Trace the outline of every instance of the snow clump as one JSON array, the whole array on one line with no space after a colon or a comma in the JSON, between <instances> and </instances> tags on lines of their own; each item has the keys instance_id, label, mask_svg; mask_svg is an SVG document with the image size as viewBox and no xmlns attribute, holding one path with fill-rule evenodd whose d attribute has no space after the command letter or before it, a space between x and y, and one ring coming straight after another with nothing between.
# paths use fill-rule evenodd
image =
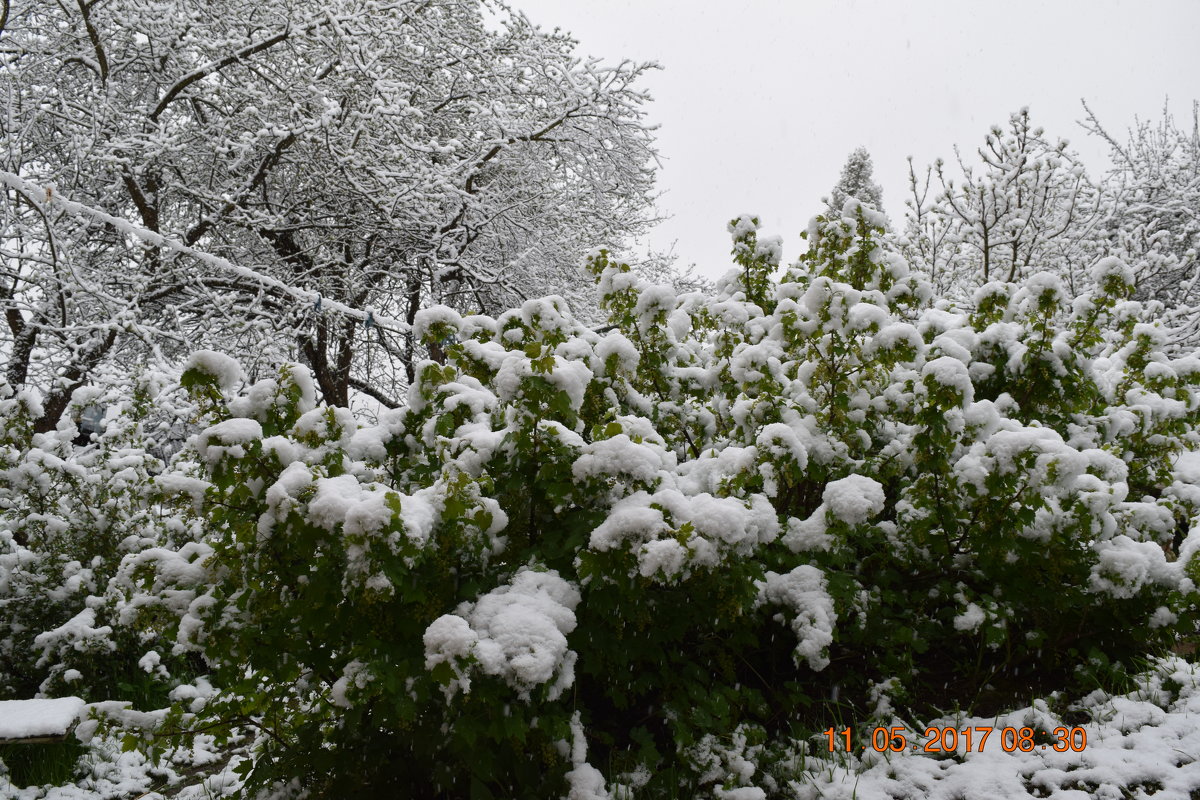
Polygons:
<instances>
[{"instance_id":1,"label":"snow clump","mask_svg":"<svg viewBox=\"0 0 1200 800\"><path fill-rule=\"evenodd\" d=\"M566 637L576 626L575 609L582 598L577 589L553 571L542 572L524 568L506 585L493 590L475 602L462 604L455 614L443 615L430 624L424 635L426 669L431 670L443 663L450 663L457 676L446 689L449 697L460 688L464 693L470 691L469 664L476 664L485 674L500 677L527 702L534 688L558 678L549 688L547 699L554 700L574 682L575 654L569 650Z\"/></svg>"},{"instance_id":2,"label":"snow clump","mask_svg":"<svg viewBox=\"0 0 1200 800\"><path fill-rule=\"evenodd\" d=\"M849 525L858 525L879 514L884 509L885 497L883 486L876 480L860 475L851 475L843 479L832 481L825 487L823 494L824 505L835 518Z\"/></svg>"},{"instance_id":3,"label":"snow clump","mask_svg":"<svg viewBox=\"0 0 1200 800\"><path fill-rule=\"evenodd\" d=\"M216 378L218 385L225 390L231 390L243 379L244 374L240 365L236 360L225 354L209 350L197 350L192 353L184 364L183 373L194 369L205 375Z\"/></svg>"}]
</instances>

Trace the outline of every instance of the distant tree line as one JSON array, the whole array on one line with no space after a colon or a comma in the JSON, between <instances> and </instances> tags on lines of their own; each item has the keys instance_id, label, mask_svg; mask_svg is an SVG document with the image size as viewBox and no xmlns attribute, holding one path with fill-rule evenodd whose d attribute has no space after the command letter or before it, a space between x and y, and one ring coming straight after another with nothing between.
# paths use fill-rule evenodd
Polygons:
<instances>
[{"instance_id":1,"label":"distant tree line","mask_svg":"<svg viewBox=\"0 0 1200 800\"><path fill-rule=\"evenodd\" d=\"M1052 139L1032 122L1027 108L1011 115L1006 126L993 126L972 158L957 150L953 164L940 160L920 171L910 162L910 192L904 220L895 234L909 265L929 278L936 296L972 306L977 291L991 282L1015 283L1044 270L1059 276L1072 297L1094 289L1090 274L1097 262L1112 255L1122 259L1134 270L1136 299L1160 304L1160 316L1178 344L1200 344L1200 291L1197 255L1200 250L1200 129L1194 104L1190 128L1179 126L1167 108L1158 122L1138 120L1124 141L1104 127L1088 107L1085 128L1109 144L1112 166L1101 176L1094 179L1064 139ZM828 203L829 212L839 214L848 197L882 210L882 191L873 179L871 158L864 147L851 153Z\"/></svg>"}]
</instances>

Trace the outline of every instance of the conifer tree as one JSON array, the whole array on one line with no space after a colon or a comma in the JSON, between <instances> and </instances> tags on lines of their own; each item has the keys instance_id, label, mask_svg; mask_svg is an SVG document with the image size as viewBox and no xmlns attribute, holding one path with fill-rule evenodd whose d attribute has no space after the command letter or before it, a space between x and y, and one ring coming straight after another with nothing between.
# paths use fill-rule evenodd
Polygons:
<instances>
[{"instance_id":1,"label":"conifer tree","mask_svg":"<svg viewBox=\"0 0 1200 800\"><path fill-rule=\"evenodd\" d=\"M850 153L830 197L830 211L835 212L834 217L839 216L847 199L852 197L869 206L882 211L882 189L873 179L873 165L869 152L863 147L859 147Z\"/></svg>"}]
</instances>

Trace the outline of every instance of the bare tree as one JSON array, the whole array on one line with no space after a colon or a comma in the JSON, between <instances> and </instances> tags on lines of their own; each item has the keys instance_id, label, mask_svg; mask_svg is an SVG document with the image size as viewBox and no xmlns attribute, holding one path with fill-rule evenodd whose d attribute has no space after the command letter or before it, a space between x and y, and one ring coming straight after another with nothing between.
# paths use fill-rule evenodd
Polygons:
<instances>
[{"instance_id":1,"label":"bare tree","mask_svg":"<svg viewBox=\"0 0 1200 800\"><path fill-rule=\"evenodd\" d=\"M1101 195L1063 139L1051 145L1041 128L1033 128L1026 108L1010 116L1007 130L995 125L977 152L980 163L971 165L956 151L961 178L951 177L941 159L919 176L910 163L910 187L905 242L906 256L929 276L939 293L962 299L969 298L974 289L991 281L1014 282L1042 269L1058 274L1071 292L1078 293L1087 289L1089 270L1096 260L1095 234L1105 215Z\"/></svg>"},{"instance_id":2,"label":"bare tree","mask_svg":"<svg viewBox=\"0 0 1200 800\"><path fill-rule=\"evenodd\" d=\"M51 3L14 0L0 39L0 129L6 185L0 236L6 367L10 383L40 386L48 399L43 426L52 428L72 392L105 360L171 359L201 344L234 350L249 367L298 356L312 366L325 399L344 404L353 389L393 404L423 352L408 328L417 311L432 301L492 313L525 296L554 292L579 297L590 286L580 264L587 249L639 233L650 221L654 150L638 81L652 65L624 62L610 67L578 57L568 36L542 31L501 4L474 0L333 0L315 5L276 0L231 0L215 10L201 0L118 0ZM245 270L215 269L226 261Z\"/></svg>"},{"instance_id":3,"label":"bare tree","mask_svg":"<svg viewBox=\"0 0 1200 800\"><path fill-rule=\"evenodd\" d=\"M1113 165L1104 182L1112 207L1112 221L1106 235L1107 245L1133 268L1137 284L1135 298L1162 302L1167 317L1179 325L1179 339L1194 346L1200 339L1200 265L1197 255L1200 250L1200 104L1193 103L1191 131L1179 127L1166 106L1158 123L1136 119L1124 142L1111 135L1085 103L1086 128L1109 144Z\"/></svg>"}]
</instances>

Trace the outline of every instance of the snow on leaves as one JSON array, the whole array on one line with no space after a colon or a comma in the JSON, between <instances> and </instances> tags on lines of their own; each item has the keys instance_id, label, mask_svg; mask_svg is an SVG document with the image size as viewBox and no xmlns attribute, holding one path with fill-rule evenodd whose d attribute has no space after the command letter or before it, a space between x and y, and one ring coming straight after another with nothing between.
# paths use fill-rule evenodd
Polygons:
<instances>
[{"instance_id":1,"label":"snow on leaves","mask_svg":"<svg viewBox=\"0 0 1200 800\"><path fill-rule=\"evenodd\" d=\"M506 585L493 590L474 603L465 603L454 615L444 615L430 624L423 636L426 668L431 670L444 662L454 665L457 677L447 685L447 692L470 690L470 680L460 664L464 662L476 664L484 674L498 676L528 701L532 687L553 681L545 697L552 702L573 684L576 654L568 649L567 637L576 627L575 609L581 600L580 592L554 572L541 572L523 569Z\"/></svg>"},{"instance_id":2,"label":"snow on leaves","mask_svg":"<svg viewBox=\"0 0 1200 800\"><path fill-rule=\"evenodd\" d=\"M1055 276L1035 275L1022 287L987 286L972 314L926 305L927 289L888 248L876 216L850 201L843 217L813 222L807 254L776 284L766 270L778 253L748 216L734 222L738 264L711 297L648 284L600 251L591 260L614 328L598 334L574 318L562 297L534 300L494 318L438 308L417 315L413 328L443 356L416 364L406 404L366 424L343 408L315 405L312 378L296 364L231 396L236 367L211 353L195 358L184 373L200 432L155 482L171 531L132 543L102 570L45 560L37 569L72 588L39 639L52 680L76 679L71 653L119 640L122 630L155 624L155 636L129 651L132 666L157 680L187 654L203 656L213 689L199 705L186 691L156 736L251 715L274 736L310 742L309 760L347 745L390 752L403 741L408 757L376 761L396 784L453 787L461 780L515 780L532 753L549 753L534 772L551 795L568 775L580 793L648 783L664 761L695 766L697 787L724 768L739 776L716 794L756 791L738 758L760 750L771 707L800 708L842 691L873 708L872 687L888 685L890 696L945 701L947 662L969 683L1026 691L1035 657L1049 675L1134 658L1191 615L1200 473L1190 455L1200 415L1196 359L1171 358L1132 300L1120 263L1104 264L1101 291L1070 303ZM62 438L10 435L4 465L16 485L53 493L55 476L76 476L81 468ZM27 515L21 541L5 533L0 591L26 593L17 567L38 561L28 542L63 531L69 514ZM309 762L264 745L255 752L262 779L292 777ZM15 432L32 424L31 406L14 398L1 407ZM107 460L113 480L140 464L129 454ZM461 760L482 742L504 757L490 762ZM714 743L730 736L747 741L737 757ZM628 771L606 776L594 765L621 762ZM668 752L663 737L697 747ZM602 751L589 765L585 738Z\"/></svg>"}]
</instances>

